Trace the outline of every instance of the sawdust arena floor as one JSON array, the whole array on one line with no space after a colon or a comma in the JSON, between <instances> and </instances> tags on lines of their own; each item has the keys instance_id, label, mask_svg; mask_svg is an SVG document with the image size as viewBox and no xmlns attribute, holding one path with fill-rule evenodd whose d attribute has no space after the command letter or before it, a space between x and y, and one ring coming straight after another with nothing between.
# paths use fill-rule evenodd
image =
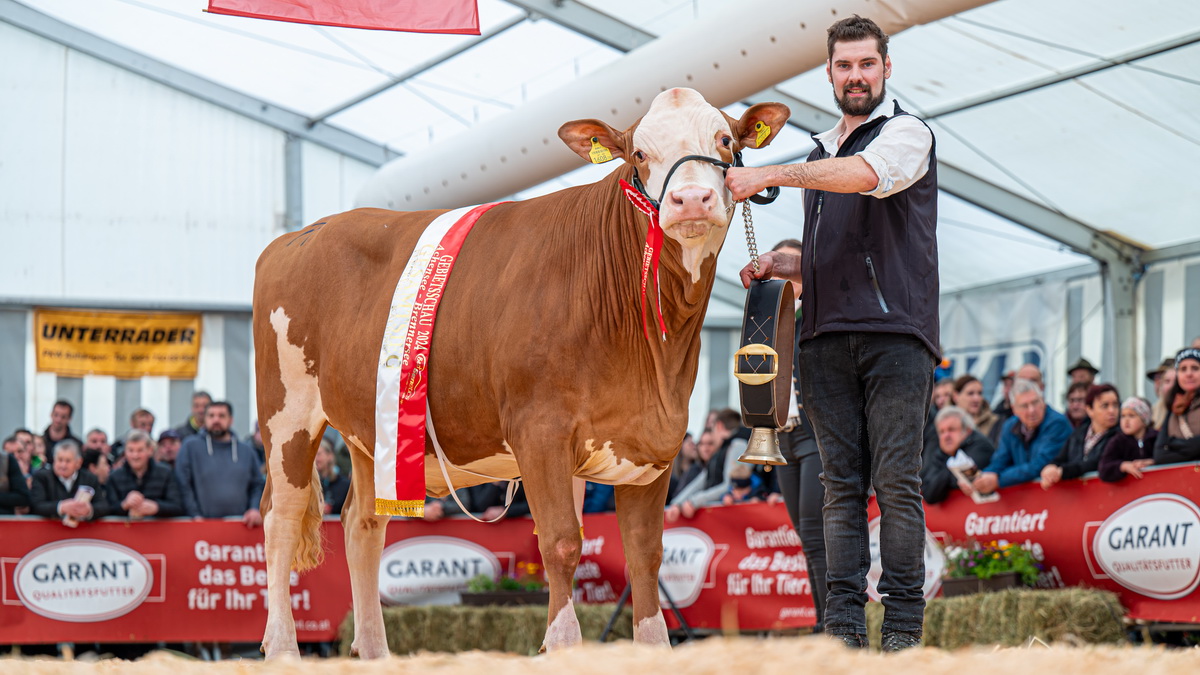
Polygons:
<instances>
[{"instance_id":1,"label":"sawdust arena floor","mask_svg":"<svg viewBox=\"0 0 1200 675\"><path fill-rule=\"evenodd\" d=\"M1033 645L1027 648L975 648L951 652L933 648L915 649L893 655L853 652L820 637L749 639L713 638L679 646L669 651L620 642L606 645L588 644L569 650L535 657L476 651L450 655L427 653L378 661L309 658L266 663L256 660L201 662L158 652L133 662L110 659L91 663L38 659L0 659L0 675L50 675L84 673L159 674L305 673L415 675L614 675L725 675L743 673L758 675L831 675L882 672L892 675L962 675L969 672L1122 675L1138 672L1149 675L1194 675L1200 671L1200 650L1105 646L1070 647Z\"/></svg>"}]
</instances>

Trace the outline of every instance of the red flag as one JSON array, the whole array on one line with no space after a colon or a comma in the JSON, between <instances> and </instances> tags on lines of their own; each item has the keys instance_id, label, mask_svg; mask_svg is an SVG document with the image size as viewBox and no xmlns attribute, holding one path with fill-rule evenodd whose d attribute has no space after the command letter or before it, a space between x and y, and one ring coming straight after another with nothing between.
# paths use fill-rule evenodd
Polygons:
<instances>
[{"instance_id":1,"label":"red flag","mask_svg":"<svg viewBox=\"0 0 1200 675\"><path fill-rule=\"evenodd\" d=\"M417 32L479 35L478 9L476 0L209 0L209 12L237 16L302 23L357 28Z\"/></svg>"}]
</instances>

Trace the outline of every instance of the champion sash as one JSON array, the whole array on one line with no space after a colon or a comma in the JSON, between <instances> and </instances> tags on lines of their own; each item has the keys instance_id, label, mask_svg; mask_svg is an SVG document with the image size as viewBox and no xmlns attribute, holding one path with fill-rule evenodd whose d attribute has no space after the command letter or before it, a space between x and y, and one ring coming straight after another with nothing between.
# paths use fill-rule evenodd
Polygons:
<instances>
[{"instance_id":1,"label":"champion sash","mask_svg":"<svg viewBox=\"0 0 1200 675\"><path fill-rule=\"evenodd\" d=\"M464 240L480 216L497 203L449 211L433 220L422 233L396 286L388 316L377 367L375 469L375 511L377 515L422 516L426 487L424 462L426 438L427 390L429 375L429 355L436 314L445 287Z\"/></svg>"}]
</instances>

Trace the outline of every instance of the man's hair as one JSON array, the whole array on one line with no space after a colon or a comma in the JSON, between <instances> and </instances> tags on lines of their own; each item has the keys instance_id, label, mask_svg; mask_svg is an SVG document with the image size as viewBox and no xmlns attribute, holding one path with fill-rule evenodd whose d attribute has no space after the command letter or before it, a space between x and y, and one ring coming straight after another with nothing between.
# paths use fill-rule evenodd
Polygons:
<instances>
[{"instance_id":1,"label":"man's hair","mask_svg":"<svg viewBox=\"0 0 1200 675\"><path fill-rule=\"evenodd\" d=\"M125 447L128 448L129 444L135 442L143 442L147 444L147 447L152 450L156 447L151 436L151 435L139 429L133 429L127 435L125 441Z\"/></svg>"},{"instance_id":2,"label":"man's hair","mask_svg":"<svg viewBox=\"0 0 1200 675\"><path fill-rule=\"evenodd\" d=\"M152 418L155 418L154 414L150 411L144 408L139 407L130 414L130 418L131 422L141 415L148 415Z\"/></svg>"},{"instance_id":3,"label":"man's hair","mask_svg":"<svg viewBox=\"0 0 1200 675\"><path fill-rule=\"evenodd\" d=\"M1093 385L1088 388L1085 402L1085 406L1089 408L1093 407L1096 399L1105 393L1112 392L1116 397L1119 405L1121 400L1119 392L1114 385L1107 383L1102 384Z\"/></svg>"},{"instance_id":4,"label":"man's hair","mask_svg":"<svg viewBox=\"0 0 1200 675\"><path fill-rule=\"evenodd\" d=\"M102 457L107 457L109 456L99 450L91 449L93 450L88 450L83 453L83 467L85 470L92 471L92 467L98 465ZM110 466L111 464L111 458L109 458Z\"/></svg>"},{"instance_id":5,"label":"man's hair","mask_svg":"<svg viewBox=\"0 0 1200 675\"><path fill-rule=\"evenodd\" d=\"M32 436L34 435L32 431L28 429L24 428L18 428L13 431L13 436L15 436L23 433L28 434Z\"/></svg>"},{"instance_id":6,"label":"man's hair","mask_svg":"<svg viewBox=\"0 0 1200 675\"><path fill-rule=\"evenodd\" d=\"M233 409L231 404L227 401L212 401L207 405L205 409L205 414L210 409L214 407L225 407L228 413L231 418L233 417Z\"/></svg>"},{"instance_id":7,"label":"man's hair","mask_svg":"<svg viewBox=\"0 0 1200 675\"><path fill-rule=\"evenodd\" d=\"M332 454L336 454L335 450L333 445L328 439L322 438L319 444L318 451L322 450L326 450Z\"/></svg>"},{"instance_id":8,"label":"man's hair","mask_svg":"<svg viewBox=\"0 0 1200 675\"><path fill-rule=\"evenodd\" d=\"M57 455L62 450L68 450L75 454L77 458L82 459L83 455L81 447L78 442L70 438L66 438L56 443L53 448L52 453L52 457Z\"/></svg>"},{"instance_id":9,"label":"man's hair","mask_svg":"<svg viewBox=\"0 0 1200 675\"><path fill-rule=\"evenodd\" d=\"M725 408L717 412L716 419L730 432L735 432L741 425L741 414L731 408Z\"/></svg>"},{"instance_id":10,"label":"man's hair","mask_svg":"<svg viewBox=\"0 0 1200 675\"><path fill-rule=\"evenodd\" d=\"M207 398L210 402L214 399L212 397L207 391L199 390L201 391L196 391L192 394L191 399L194 400L199 397L203 397Z\"/></svg>"},{"instance_id":11,"label":"man's hair","mask_svg":"<svg viewBox=\"0 0 1200 675\"><path fill-rule=\"evenodd\" d=\"M1017 397L1030 392L1036 392L1040 398L1044 400L1043 389L1034 381L1018 377L1015 381L1009 393L1009 400L1010 404L1015 406Z\"/></svg>"},{"instance_id":12,"label":"man's hair","mask_svg":"<svg viewBox=\"0 0 1200 675\"><path fill-rule=\"evenodd\" d=\"M107 432L100 428L96 427L91 429L84 434L85 440L87 436L89 436L94 433L100 433L104 435L107 442L108 437Z\"/></svg>"},{"instance_id":13,"label":"man's hair","mask_svg":"<svg viewBox=\"0 0 1200 675\"><path fill-rule=\"evenodd\" d=\"M888 36L870 19L852 15L833 24L828 30L827 46L828 58L832 60L835 44L839 42L855 42L867 39L875 39L881 59L886 59L887 55Z\"/></svg>"},{"instance_id":14,"label":"man's hair","mask_svg":"<svg viewBox=\"0 0 1200 675\"><path fill-rule=\"evenodd\" d=\"M69 402L63 399L59 399L53 404L52 409L58 407L66 407L68 410L68 416L73 417L74 410L74 406Z\"/></svg>"},{"instance_id":15,"label":"man's hair","mask_svg":"<svg viewBox=\"0 0 1200 675\"><path fill-rule=\"evenodd\" d=\"M948 405L941 409L935 416L935 428L942 421L950 417L958 417L964 430L972 431L977 428L973 419L969 413L963 409L953 405Z\"/></svg>"},{"instance_id":16,"label":"man's hair","mask_svg":"<svg viewBox=\"0 0 1200 675\"><path fill-rule=\"evenodd\" d=\"M786 247L793 248L800 250L803 250L803 245L800 240L792 238L788 238L780 241L770 250L774 251L778 251L782 248Z\"/></svg>"},{"instance_id":17,"label":"man's hair","mask_svg":"<svg viewBox=\"0 0 1200 675\"><path fill-rule=\"evenodd\" d=\"M3 446L6 446L11 443L19 443L18 439L16 438L15 434L3 440Z\"/></svg>"},{"instance_id":18,"label":"man's hair","mask_svg":"<svg viewBox=\"0 0 1200 675\"><path fill-rule=\"evenodd\" d=\"M1068 388L1065 396L1068 400L1072 394L1078 391L1083 391L1086 395L1091 385L1084 382L1076 382L1071 384Z\"/></svg>"}]
</instances>

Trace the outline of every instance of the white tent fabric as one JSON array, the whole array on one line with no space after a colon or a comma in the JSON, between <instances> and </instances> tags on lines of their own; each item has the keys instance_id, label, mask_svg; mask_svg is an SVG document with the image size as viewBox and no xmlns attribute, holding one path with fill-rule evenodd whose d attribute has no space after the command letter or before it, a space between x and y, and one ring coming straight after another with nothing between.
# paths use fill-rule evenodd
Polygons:
<instances>
[{"instance_id":1,"label":"white tent fabric","mask_svg":"<svg viewBox=\"0 0 1200 675\"><path fill-rule=\"evenodd\" d=\"M1001 0L894 36L890 47L895 70L888 89L912 112L925 116L937 134L940 159L1088 226L1152 248L1197 241L1200 194L1190 188L1192 167L1200 163L1200 84L1194 70L1200 58L1200 3L1190 0L1131 3L1124 0ZM525 9L536 3L480 0L481 28L487 39L329 28L206 14L204 0L20 0L21 4L174 67L405 153L435 144L620 58L622 52ZM943 194L939 226L944 292L1081 265L1089 259L961 199ZM654 35L663 35L723 5L719 0L589 0L579 4ZM799 191L753 213L761 246L800 232ZM832 101L823 70L817 69L778 85L779 91L832 114ZM747 163L796 161L812 147L806 133L790 127L768 152L747 155ZM728 236L718 273L730 282L745 260L745 243L737 230ZM609 168L585 167L517 196L525 197L594 179ZM363 101L357 99L394 81L396 85ZM476 40L478 45L441 60Z\"/></svg>"}]
</instances>

